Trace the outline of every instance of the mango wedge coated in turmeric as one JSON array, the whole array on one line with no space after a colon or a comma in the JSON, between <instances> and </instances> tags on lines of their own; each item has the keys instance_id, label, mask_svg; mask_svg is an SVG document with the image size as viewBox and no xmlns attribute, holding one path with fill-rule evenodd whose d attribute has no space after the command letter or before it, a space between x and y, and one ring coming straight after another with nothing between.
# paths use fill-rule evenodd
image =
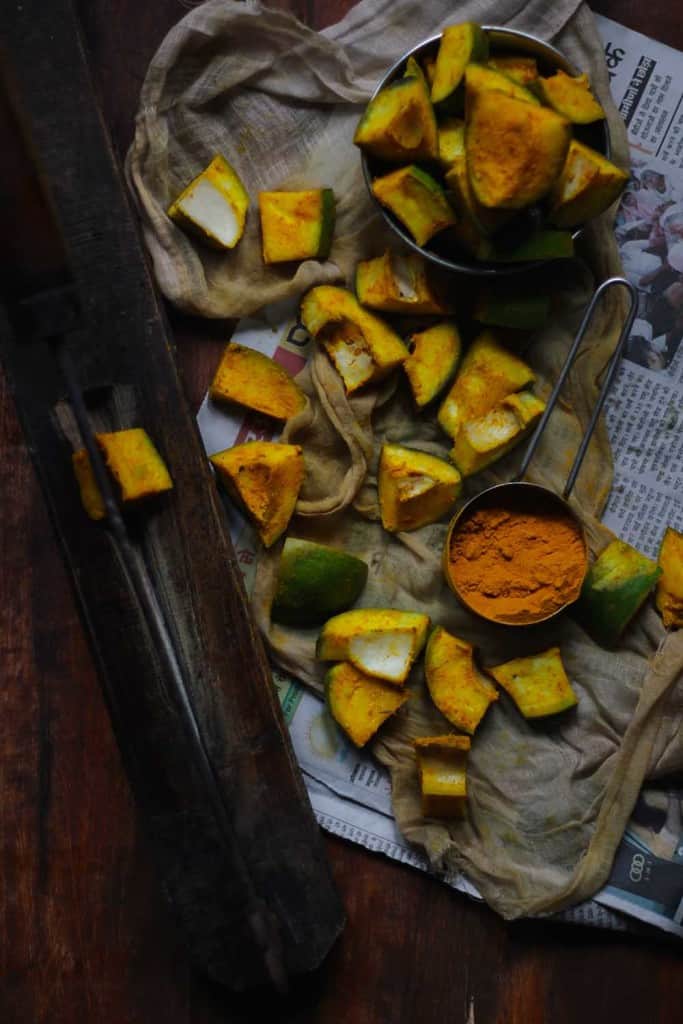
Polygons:
<instances>
[{"instance_id":1,"label":"mango wedge coated in turmeric","mask_svg":"<svg viewBox=\"0 0 683 1024\"><path fill-rule=\"evenodd\" d=\"M473 93L485 90L493 90L537 106L541 103L534 94L509 76L489 66L475 63L470 63L465 70L466 106Z\"/></svg>"},{"instance_id":2,"label":"mango wedge coated in turmeric","mask_svg":"<svg viewBox=\"0 0 683 1024\"><path fill-rule=\"evenodd\" d=\"M590 635L599 643L607 647L614 647L625 629L643 604L662 574L661 567L622 540L616 539L607 545L590 568L584 582L579 600L574 608L576 617Z\"/></svg>"},{"instance_id":3,"label":"mango wedge coated in turmeric","mask_svg":"<svg viewBox=\"0 0 683 1024\"><path fill-rule=\"evenodd\" d=\"M605 112L592 93L587 75L570 76L560 69L551 77L540 77L538 81L540 92L545 102L556 111L575 124L588 124L605 118Z\"/></svg>"},{"instance_id":4,"label":"mango wedge coated in turmeric","mask_svg":"<svg viewBox=\"0 0 683 1024\"><path fill-rule=\"evenodd\" d=\"M536 379L533 370L517 356L500 344L494 332L487 329L476 337L463 357L456 377L438 412L438 422L447 434L455 439L463 423L479 418L492 409L502 398L531 384Z\"/></svg>"},{"instance_id":5,"label":"mango wedge coated in turmeric","mask_svg":"<svg viewBox=\"0 0 683 1024\"><path fill-rule=\"evenodd\" d=\"M662 570L662 574L657 584L656 599L656 605L662 616L663 622L666 627L680 628L683 624L683 534L668 526L659 550L658 563Z\"/></svg>"},{"instance_id":6,"label":"mango wedge coated in turmeric","mask_svg":"<svg viewBox=\"0 0 683 1024\"><path fill-rule=\"evenodd\" d=\"M271 358L256 350L232 341L227 346L209 389L210 398L214 400L234 402L277 419L286 420L300 412L305 408L308 399L286 370Z\"/></svg>"},{"instance_id":7,"label":"mango wedge coated in turmeric","mask_svg":"<svg viewBox=\"0 0 683 1024\"><path fill-rule=\"evenodd\" d=\"M493 90L484 89L468 94L465 142L468 172L475 197L482 206L517 210L537 202L550 190L562 170L571 138L571 124L567 119L551 110Z\"/></svg>"},{"instance_id":8,"label":"mango wedge coated in turmeric","mask_svg":"<svg viewBox=\"0 0 683 1024\"><path fill-rule=\"evenodd\" d=\"M361 261L357 264L355 274L355 291L360 303L378 311L422 315L449 313L450 308L437 292L430 281L425 260L418 254L387 249L383 255L372 259Z\"/></svg>"},{"instance_id":9,"label":"mango wedge coated in turmeric","mask_svg":"<svg viewBox=\"0 0 683 1024\"><path fill-rule=\"evenodd\" d=\"M443 167L448 168L457 157L465 157L465 119L453 117L444 119L438 126L438 158Z\"/></svg>"},{"instance_id":10,"label":"mango wedge coated in turmeric","mask_svg":"<svg viewBox=\"0 0 683 1024\"><path fill-rule=\"evenodd\" d=\"M442 34L434 70L434 76L431 85L431 99L433 103L440 103L450 97L460 84L467 65L473 61L485 61L488 56L489 47L487 35L479 25L470 22L445 27Z\"/></svg>"},{"instance_id":11,"label":"mango wedge coated in turmeric","mask_svg":"<svg viewBox=\"0 0 683 1024\"><path fill-rule=\"evenodd\" d=\"M263 259L266 264L313 259L325 260L329 255L335 223L335 202L333 190L326 188L303 191L263 191L259 193L259 207L261 226Z\"/></svg>"},{"instance_id":12,"label":"mango wedge coated in turmeric","mask_svg":"<svg viewBox=\"0 0 683 1024\"><path fill-rule=\"evenodd\" d=\"M446 818L460 818L464 816L466 807L467 787L466 775L467 757L470 747L470 737L451 734L437 736L421 737L414 741L420 784L423 814L427 817Z\"/></svg>"},{"instance_id":13,"label":"mango wedge coated in turmeric","mask_svg":"<svg viewBox=\"0 0 683 1024\"><path fill-rule=\"evenodd\" d=\"M472 188L467 168L466 155L455 157L445 175L445 182L449 189L449 199L457 217L455 233L466 249L476 256L482 249L482 244L488 236L501 228L514 214L510 211L484 208L477 200Z\"/></svg>"},{"instance_id":14,"label":"mango wedge coated in turmeric","mask_svg":"<svg viewBox=\"0 0 683 1024\"><path fill-rule=\"evenodd\" d=\"M399 686L405 683L413 663L425 643L430 620L426 614L392 609L378 609L364 608L344 612L330 619L323 627L319 635L316 650L316 658L325 661L349 661L361 671Z\"/></svg>"},{"instance_id":15,"label":"mango wedge coated in turmeric","mask_svg":"<svg viewBox=\"0 0 683 1024\"><path fill-rule=\"evenodd\" d=\"M275 442L251 441L211 455L210 460L229 495L246 513L253 523L265 547L270 547L280 537L287 527L294 511L305 470L301 446Z\"/></svg>"},{"instance_id":16,"label":"mango wedge coated in turmeric","mask_svg":"<svg viewBox=\"0 0 683 1024\"><path fill-rule=\"evenodd\" d=\"M415 165L410 165L373 180L372 191L381 204L387 207L407 228L417 243L422 246L438 233L456 222L455 216L440 185L427 173Z\"/></svg>"},{"instance_id":17,"label":"mango wedge coated in turmeric","mask_svg":"<svg viewBox=\"0 0 683 1024\"><path fill-rule=\"evenodd\" d=\"M558 179L548 196L549 220L560 228L572 228L587 222L606 210L618 197L625 187L629 179L629 175L591 148L573 139L570 145L564 166Z\"/></svg>"},{"instance_id":18,"label":"mango wedge coated in turmeric","mask_svg":"<svg viewBox=\"0 0 683 1024\"><path fill-rule=\"evenodd\" d=\"M361 306L354 295L346 289L330 285L319 285L308 291L302 301L300 311L301 321L310 335L323 345L343 380L346 392L350 394L366 384L381 380L403 363L408 356L408 350L398 335L382 320Z\"/></svg>"},{"instance_id":19,"label":"mango wedge coated in turmeric","mask_svg":"<svg viewBox=\"0 0 683 1024\"><path fill-rule=\"evenodd\" d=\"M324 685L327 706L334 720L357 747L363 747L375 734L383 723L410 699L410 693L366 674L348 662L342 662L329 669L325 676Z\"/></svg>"},{"instance_id":20,"label":"mango wedge coated in turmeric","mask_svg":"<svg viewBox=\"0 0 683 1024\"><path fill-rule=\"evenodd\" d=\"M460 358L462 346L458 328L452 321L436 323L422 331L414 333L408 339L410 354L403 364L417 407L422 408L440 394L456 372Z\"/></svg>"},{"instance_id":21,"label":"mango wedge coated in turmeric","mask_svg":"<svg viewBox=\"0 0 683 1024\"><path fill-rule=\"evenodd\" d=\"M435 159L438 155L437 124L426 81L421 68L411 57L404 76L382 89L369 103L354 134L354 143L366 152L381 159L393 162Z\"/></svg>"},{"instance_id":22,"label":"mango wedge coated in turmeric","mask_svg":"<svg viewBox=\"0 0 683 1024\"><path fill-rule=\"evenodd\" d=\"M535 58L531 57L503 54L494 54L489 56L487 63L488 66L504 74L521 85L526 86L535 84L538 78L538 67Z\"/></svg>"},{"instance_id":23,"label":"mango wedge coated in turmeric","mask_svg":"<svg viewBox=\"0 0 683 1024\"><path fill-rule=\"evenodd\" d=\"M214 248L230 250L235 247L243 235L249 201L248 195L237 173L221 155L217 155L211 162L181 193L168 209L168 216L179 225L202 239Z\"/></svg>"},{"instance_id":24,"label":"mango wedge coated in turmeric","mask_svg":"<svg viewBox=\"0 0 683 1024\"><path fill-rule=\"evenodd\" d=\"M384 444L381 451L378 473L378 495L383 528L390 532L409 531L437 521L451 510L461 491L461 476L454 466L430 454L397 445Z\"/></svg>"},{"instance_id":25,"label":"mango wedge coated in turmeric","mask_svg":"<svg viewBox=\"0 0 683 1024\"><path fill-rule=\"evenodd\" d=\"M448 632L441 626L436 626L431 632L425 651L425 675L430 696L435 705L451 724L469 734L473 734L490 705L498 699L498 692L495 687L476 666L472 645Z\"/></svg>"},{"instance_id":26,"label":"mango wedge coated in turmeric","mask_svg":"<svg viewBox=\"0 0 683 1024\"><path fill-rule=\"evenodd\" d=\"M530 392L522 391L504 397L493 409L477 419L466 421L459 429L450 456L464 478L468 477L480 471L505 455L526 436L545 410L545 403Z\"/></svg>"},{"instance_id":27,"label":"mango wedge coated in turmeric","mask_svg":"<svg viewBox=\"0 0 683 1024\"><path fill-rule=\"evenodd\" d=\"M525 718L536 718L559 713L577 704L578 700L564 669L559 647L554 647L535 655L517 658L487 670L511 697Z\"/></svg>"},{"instance_id":28,"label":"mango wedge coated in turmeric","mask_svg":"<svg viewBox=\"0 0 683 1024\"><path fill-rule=\"evenodd\" d=\"M121 501L126 505L171 490L173 485L170 475L162 459L145 430L137 428L113 432L96 433L95 438L102 452L106 467L117 487ZM82 449L72 454L72 463L78 484L83 505L90 518L100 520L106 516L106 509L86 450Z\"/></svg>"}]
</instances>

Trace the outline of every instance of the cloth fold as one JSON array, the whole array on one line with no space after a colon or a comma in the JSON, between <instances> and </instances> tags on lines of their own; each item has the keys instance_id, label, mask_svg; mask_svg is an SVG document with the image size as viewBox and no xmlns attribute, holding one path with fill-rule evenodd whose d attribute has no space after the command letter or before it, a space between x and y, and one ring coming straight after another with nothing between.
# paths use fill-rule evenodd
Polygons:
<instances>
[{"instance_id":1,"label":"cloth fold","mask_svg":"<svg viewBox=\"0 0 683 1024\"><path fill-rule=\"evenodd\" d=\"M405 382L397 378L348 398L325 353L318 349L298 380L311 399L307 409L286 425L284 438L304 445L307 476L290 533L347 549L368 561L369 579L361 604L424 610L437 622L476 645L484 667L558 644L579 698L578 708L552 721L529 723L504 698L491 708L474 737L470 759L468 817L450 824L422 818L412 740L450 729L428 697L419 665L410 681L412 698L373 742L373 752L391 770L394 813L402 833L427 852L435 870L456 867L466 872L491 906L506 917L548 913L588 897L602 885L643 780L683 768L683 635L666 633L651 606L640 614L616 652L603 651L566 615L546 625L519 630L479 622L456 603L440 571L445 522L393 537L378 522L376 479L378 453L384 441L400 442L447 458L449 446L431 411L416 413ZM481 2L363 0L340 22L317 34L287 14L258 4L211 0L190 12L167 36L147 71L126 172L141 213L145 238L161 292L183 309L209 317L244 316L275 300L299 295L314 283L351 280L356 260L380 253L392 239L368 197L351 139L360 113L379 78L403 51L452 22L467 20L513 26L551 41L589 76L608 117L615 163L628 166L625 130L612 104L601 45L589 9L577 0ZM164 214L169 202L220 151L238 170L252 198L259 189L328 186L337 197L337 229L328 262L305 261L295 269L262 265L256 211L250 211L245 237L231 254L212 253L182 233ZM531 467L530 478L560 491L596 397L599 381L614 348L624 313L623 297L611 293L597 314ZM528 339L521 352L537 373L536 391L547 397L596 282L621 269L608 214L585 230L578 259L554 286L551 322ZM255 615L276 662L320 693L325 666L315 660L316 631L295 631L272 623L269 615L281 547L261 557L252 598ZM605 428L599 427L571 497L595 553L610 536L599 521L611 484L611 457ZM512 476L520 457L515 452L467 484L466 494Z\"/></svg>"}]
</instances>

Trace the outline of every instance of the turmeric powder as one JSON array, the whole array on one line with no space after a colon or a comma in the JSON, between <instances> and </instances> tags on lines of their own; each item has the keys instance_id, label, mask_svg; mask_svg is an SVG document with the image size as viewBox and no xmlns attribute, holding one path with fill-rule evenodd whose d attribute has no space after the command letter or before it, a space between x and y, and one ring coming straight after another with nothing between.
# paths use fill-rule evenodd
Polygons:
<instances>
[{"instance_id":1,"label":"turmeric powder","mask_svg":"<svg viewBox=\"0 0 683 1024\"><path fill-rule=\"evenodd\" d=\"M570 516L559 509L545 512L534 511L524 502L520 505L482 507L476 510L455 530L451 539L448 562L449 573L456 590L471 609L490 619L509 624L527 624L547 618L579 595L587 565L586 549L580 528Z\"/></svg>"}]
</instances>

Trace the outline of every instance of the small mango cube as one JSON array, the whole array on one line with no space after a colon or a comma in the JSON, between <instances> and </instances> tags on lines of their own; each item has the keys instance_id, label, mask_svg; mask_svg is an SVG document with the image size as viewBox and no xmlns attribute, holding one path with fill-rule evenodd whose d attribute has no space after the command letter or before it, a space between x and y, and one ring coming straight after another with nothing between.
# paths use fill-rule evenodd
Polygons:
<instances>
[{"instance_id":1,"label":"small mango cube","mask_svg":"<svg viewBox=\"0 0 683 1024\"><path fill-rule=\"evenodd\" d=\"M666 627L683 627L683 534L668 526L659 551L658 561L662 574L657 584L656 603Z\"/></svg>"},{"instance_id":2,"label":"small mango cube","mask_svg":"<svg viewBox=\"0 0 683 1024\"><path fill-rule=\"evenodd\" d=\"M398 689L390 684L369 676L348 662L342 662L332 667L325 676L325 691L326 701L332 717L356 746L362 747L369 741L386 719L395 713L410 697L410 693Z\"/></svg>"},{"instance_id":3,"label":"small mango cube","mask_svg":"<svg viewBox=\"0 0 683 1024\"><path fill-rule=\"evenodd\" d=\"M517 356L501 345L493 331L486 330L476 337L462 359L457 375L438 412L438 421L446 433L455 439L463 423L479 418L492 409L506 396L522 389L535 380L535 375L531 368Z\"/></svg>"},{"instance_id":4,"label":"small mango cube","mask_svg":"<svg viewBox=\"0 0 683 1024\"><path fill-rule=\"evenodd\" d=\"M392 609L380 609L364 608L344 612L329 619L319 634L315 656L322 661L349 661L358 669L366 674L400 686L404 685L414 661L424 645L430 621L426 614Z\"/></svg>"},{"instance_id":5,"label":"small mango cube","mask_svg":"<svg viewBox=\"0 0 683 1024\"><path fill-rule=\"evenodd\" d=\"M565 671L561 658L559 647L554 647L536 655L518 658L489 669L490 673L512 698L525 718L536 718L559 713L577 704L578 700Z\"/></svg>"},{"instance_id":6,"label":"small mango cube","mask_svg":"<svg viewBox=\"0 0 683 1024\"><path fill-rule=\"evenodd\" d=\"M418 245L423 246L435 235L445 228L455 224L456 218L440 185L427 173L415 165L410 165L375 179L372 184L372 191L381 204L385 206L406 226Z\"/></svg>"},{"instance_id":7,"label":"small mango cube","mask_svg":"<svg viewBox=\"0 0 683 1024\"><path fill-rule=\"evenodd\" d=\"M249 200L248 195L237 173L222 156L217 155L205 169L190 182L168 209L168 216L180 226L198 236L215 249L233 249L243 235Z\"/></svg>"},{"instance_id":8,"label":"small mango cube","mask_svg":"<svg viewBox=\"0 0 683 1024\"><path fill-rule=\"evenodd\" d=\"M491 410L481 417L464 423L459 430L450 456L463 477L468 477L488 466L507 453L521 440L525 437L545 410L545 403L529 392L523 391L506 396Z\"/></svg>"},{"instance_id":9,"label":"small mango cube","mask_svg":"<svg viewBox=\"0 0 683 1024\"><path fill-rule=\"evenodd\" d=\"M442 626L436 626L430 635L425 652L425 675L430 695L435 705L451 724L469 734L473 734L491 703L498 700L498 692L495 687L477 667L474 660L474 650L471 644L449 633Z\"/></svg>"},{"instance_id":10,"label":"small mango cube","mask_svg":"<svg viewBox=\"0 0 683 1024\"><path fill-rule=\"evenodd\" d=\"M541 77L538 82L542 96L549 106L572 122L578 124L588 124L605 118L605 112L592 94L586 73L575 76L571 76L559 69L556 73L549 77Z\"/></svg>"},{"instance_id":11,"label":"small mango cube","mask_svg":"<svg viewBox=\"0 0 683 1024\"><path fill-rule=\"evenodd\" d=\"M164 463L145 430L137 428L113 432L97 433L95 438L104 458L106 468L117 485L121 501L125 503L132 503L172 489L173 483ZM86 450L82 449L72 454L72 464L79 486L82 502L90 519L101 520L106 516L106 509Z\"/></svg>"},{"instance_id":12,"label":"small mango cube","mask_svg":"<svg viewBox=\"0 0 683 1024\"><path fill-rule=\"evenodd\" d=\"M443 818L458 818L464 816L467 796L466 769L467 756L471 743L469 737L452 734L438 736L417 738L414 742L418 766L422 801L422 811L425 816Z\"/></svg>"},{"instance_id":13,"label":"small mango cube","mask_svg":"<svg viewBox=\"0 0 683 1024\"><path fill-rule=\"evenodd\" d=\"M589 569L583 584L580 597L575 609L575 614L588 633L602 645L608 647L615 646L624 630L643 604L662 574L661 567L624 541L616 539L607 545Z\"/></svg>"},{"instance_id":14,"label":"small mango cube","mask_svg":"<svg viewBox=\"0 0 683 1024\"><path fill-rule=\"evenodd\" d=\"M458 497L461 489L461 477L457 469L443 460L429 454L397 445L384 444L381 451L378 476L378 493L382 525L389 532L409 531L437 521L451 509Z\"/></svg>"},{"instance_id":15,"label":"small mango cube","mask_svg":"<svg viewBox=\"0 0 683 1024\"><path fill-rule=\"evenodd\" d=\"M303 392L284 368L269 357L256 350L231 341L226 348L209 389L210 397L214 400L234 402L277 419L286 420L304 409L307 399Z\"/></svg>"},{"instance_id":16,"label":"small mango cube","mask_svg":"<svg viewBox=\"0 0 683 1024\"><path fill-rule=\"evenodd\" d=\"M263 191L259 193L259 204L262 238L262 250L264 263L268 264L309 259L327 260L331 246L335 220L335 203L333 190L327 188L305 191Z\"/></svg>"},{"instance_id":17,"label":"small mango cube","mask_svg":"<svg viewBox=\"0 0 683 1024\"><path fill-rule=\"evenodd\" d=\"M460 359L461 351L461 339L457 326L451 322L442 322L410 335L409 342L410 354L403 364L417 407L422 408L434 399L445 387L454 375Z\"/></svg>"},{"instance_id":18,"label":"small mango cube","mask_svg":"<svg viewBox=\"0 0 683 1024\"><path fill-rule=\"evenodd\" d=\"M269 548L281 535L287 527L294 510L305 472L301 446L275 442L251 441L209 456L210 460L229 494L238 505L242 507L253 522L264 545Z\"/></svg>"},{"instance_id":19,"label":"small mango cube","mask_svg":"<svg viewBox=\"0 0 683 1024\"><path fill-rule=\"evenodd\" d=\"M357 263L355 277L355 288L359 303L379 311L421 315L449 313L449 306L434 289L428 276L425 260L417 254L386 250L382 256Z\"/></svg>"}]
</instances>

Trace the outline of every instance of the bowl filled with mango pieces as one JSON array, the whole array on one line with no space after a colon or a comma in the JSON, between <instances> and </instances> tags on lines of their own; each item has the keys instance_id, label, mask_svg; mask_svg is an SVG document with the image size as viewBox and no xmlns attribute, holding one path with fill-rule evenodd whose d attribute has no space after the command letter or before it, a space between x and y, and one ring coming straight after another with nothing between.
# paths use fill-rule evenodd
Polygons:
<instances>
[{"instance_id":1,"label":"bowl filled with mango pieces","mask_svg":"<svg viewBox=\"0 0 683 1024\"><path fill-rule=\"evenodd\" d=\"M590 83L556 48L523 32L466 22L452 25L406 52L383 77L360 119L353 141L361 150L363 171L368 190L394 232L410 247L446 269L478 275L512 274L544 261L571 257L581 228L611 206L627 184L628 174L610 161L610 142L605 112L593 94Z\"/></svg>"}]
</instances>

